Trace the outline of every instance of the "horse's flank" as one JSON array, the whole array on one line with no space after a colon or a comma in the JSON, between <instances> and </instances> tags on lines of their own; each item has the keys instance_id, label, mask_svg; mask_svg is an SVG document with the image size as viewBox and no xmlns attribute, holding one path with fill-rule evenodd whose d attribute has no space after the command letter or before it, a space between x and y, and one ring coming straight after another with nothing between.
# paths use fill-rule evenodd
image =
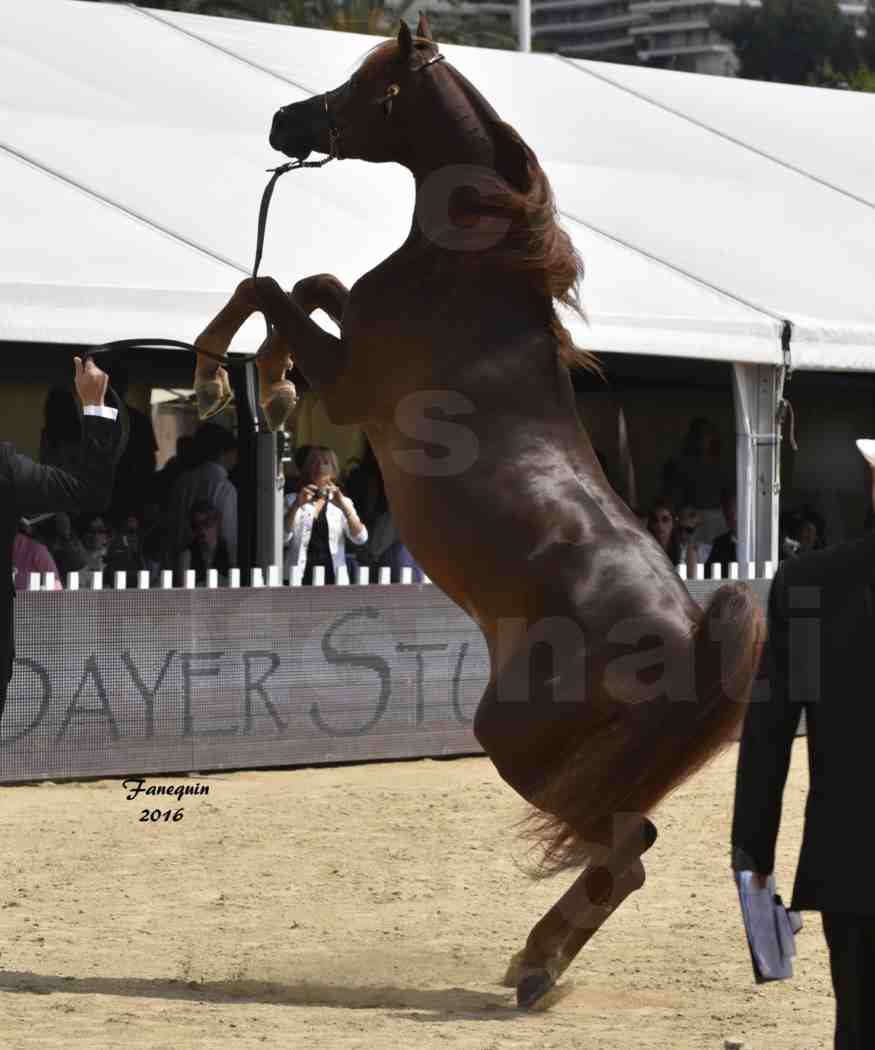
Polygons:
<instances>
[{"instance_id":1,"label":"horse's flank","mask_svg":"<svg viewBox=\"0 0 875 1050\"><path fill-rule=\"evenodd\" d=\"M476 251L454 252L454 265L469 263L526 274L531 288L545 302L545 319L555 339L560 360L569 368L581 368L604 376L596 355L576 347L568 329L562 324L555 306L556 301L585 319L579 296L579 285L584 273L584 264L570 237L558 221L555 200L549 181L532 150L512 126L499 119L493 108L474 86L452 66L442 63L491 138L494 149L494 172L484 172L474 192L459 196L453 202L456 224L474 229L481 220L507 229L503 237ZM377 73L399 56L398 42L392 40L378 44L366 55L359 69ZM414 45L434 47L430 41L414 37Z\"/></svg>"}]
</instances>

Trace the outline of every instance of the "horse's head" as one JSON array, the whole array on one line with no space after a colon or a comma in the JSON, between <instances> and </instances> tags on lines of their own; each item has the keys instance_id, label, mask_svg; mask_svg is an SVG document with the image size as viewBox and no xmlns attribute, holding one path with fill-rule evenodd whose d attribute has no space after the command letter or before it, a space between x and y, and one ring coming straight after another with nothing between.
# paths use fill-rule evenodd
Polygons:
<instances>
[{"instance_id":1,"label":"horse's head","mask_svg":"<svg viewBox=\"0 0 875 1050\"><path fill-rule=\"evenodd\" d=\"M409 147L406 129L414 108L416 93L423 89L422 72L441 58L431 36L427 18L421 14L415 37L402 19L397 40L379 45L345 84L322 95L284 107L275 114L270 134L271 147L302 161L313 151L337 157L356 158L374 162L406 160Z\"/></svg>"}]
</instances>

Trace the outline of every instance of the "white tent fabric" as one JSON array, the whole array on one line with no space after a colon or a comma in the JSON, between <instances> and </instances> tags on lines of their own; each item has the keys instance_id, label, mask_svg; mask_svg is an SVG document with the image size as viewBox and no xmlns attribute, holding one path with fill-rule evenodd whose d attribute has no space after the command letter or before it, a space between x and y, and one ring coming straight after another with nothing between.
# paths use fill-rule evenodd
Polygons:
<instances>
[{"instance_id":1,"label":"white tent fabric","mask_svg":"<svg viewBox=\"0 0 875 1050\"><path fill-rule=\"evenodd\" d=\"M193 338L252 265L257 209L268 167L284 160L267 146L267 129L275 108L344 82L375 38L70 0L31 0L6 18L0 49L0 174L4 188L0 233L6 247L0 267L0 339L93 342L133 336ZM773 153L786 148L785 165L757 152L775 123L750 102L751 147L730 141L732 114L722 135L715 130L729 80L650 72L640 84L625 66L569 62L552 56L445 47L446 55L532 144L552 181L563 219L587 265L582 291L589 324L567 317L578 343L591 349L781 364L781 322L793 321L792 361L796 367L875 369L875 303L869 294L875 210L863 195L866 172L875 169L875 150L866 135L865 104L848 93L790 89L783 117L789 127L806 122L809 99L829 94L836 115L807 140L798 132L773 141ZM288 285L307 273L334 272L348 285L402 242L411 222L412 182L399 167L347 161L284 176L276 187L261 270ZM855 133L860 156L837 190L786 166L809 169L822 179L843 175L841 158L851 154ZM250 321L236 347L251 350L262 329ZM743 84L745 98L768 97L773 85ZM714 84L714 113L695 108ZM671 78L663 98L651 86ZM835 159L825 158L835 129Z\"/></svg>"}]
</instances>

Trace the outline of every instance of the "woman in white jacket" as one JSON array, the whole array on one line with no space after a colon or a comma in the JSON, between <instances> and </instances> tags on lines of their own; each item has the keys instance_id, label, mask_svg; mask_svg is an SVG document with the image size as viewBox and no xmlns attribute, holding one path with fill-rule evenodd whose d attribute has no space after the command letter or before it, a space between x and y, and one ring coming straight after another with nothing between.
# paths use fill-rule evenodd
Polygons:
<instances>
[{"instance_id":1,"label":"woman in white jacket","mask_svg":"<svg viewBox=\"0 0 875 1050\"><path fill-rule=\"evenodd\" d=\"M311 585L314 567L322 565L325 570L325 583L334 584L341 568L346 566L346 538L356 545L363 545L368 539L367 529L360 520L353 503L335 484L339 470L337 458L333 451L323 446L314 446L305 460L301 474L301 486L286 514L285 525L285 575L290 578L295 567L303 569L302 583Z\"/></svg>"}]
</instances>

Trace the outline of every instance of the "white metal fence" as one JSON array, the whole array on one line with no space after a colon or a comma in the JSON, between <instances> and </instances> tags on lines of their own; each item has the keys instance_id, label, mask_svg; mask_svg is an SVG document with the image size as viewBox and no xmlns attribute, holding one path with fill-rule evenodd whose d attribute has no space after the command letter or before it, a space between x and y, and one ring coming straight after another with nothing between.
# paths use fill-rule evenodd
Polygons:
<instances>
[{"instance_id":1,"label":"white metal fence","mask_svg":"<svg viewBox=\"0 0 875 1050\"><path fill-rule=\"evenodd\" d=\"M61 581L63 589L72 590L134 589L139 590L197 589L200 585L212 590L222 587L238 588L249 586L254 588L296 586L302 586L303 568L294 567L289 582L283 582L280 566L273 565L266 570L257 567L252 570L248 584L239 568L231 568L226 582L221 581L217 569L208 570L205 584L197 584L195 570L186 570L182 587L175 587L173 570L160 570L157 584L150 570L141 570L136 573L121 571L110 574L98 571L84 574L75 571L68 574L65 582ZM351 574L346 567L340 567L335 586L389 585L393 584L390 567L379 567L373 578L370 568L361 566ZM725 580L770 580L774 578L775 567L772 561L763 562L731 563ZM700 562L691 576L685 564L677 565L677 573L681 579L700 581L724 579L721 564L716 564L709 567ZM52 591L58 589L55 573L29 573L28 591ZM414 570L408 566L400 570L400 585L414 585ZM324 567L318 566L313 569L313 586L326 586ZM136 575L136 587L128 587L128 577ZM426 575L418 585L430 585L431 581Z\"/></svg>"}]
</instances>

